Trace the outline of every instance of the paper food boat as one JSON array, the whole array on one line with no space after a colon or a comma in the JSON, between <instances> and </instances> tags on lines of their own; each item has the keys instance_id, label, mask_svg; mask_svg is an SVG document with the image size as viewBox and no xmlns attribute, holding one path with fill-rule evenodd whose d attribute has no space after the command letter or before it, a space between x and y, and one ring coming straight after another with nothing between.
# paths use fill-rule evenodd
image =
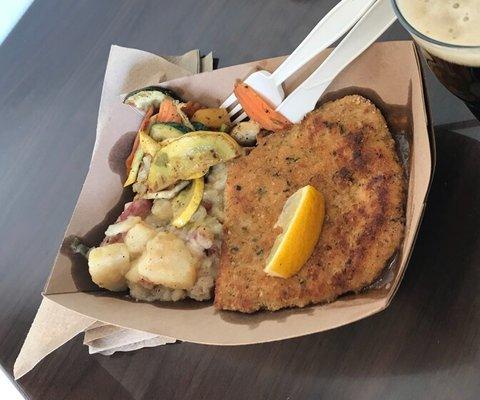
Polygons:
<instances>
[{"instance_id":1,"label":"paper food boat","mask_svg":"<svg viewBox=\"0 0 480 400\"><path fill-rule=\"evenodd\" d=\"M67 256L64 251L72 234L83 238L90 246L99 243L108 224L113 223L128 200L128 192L122 190L122 165L141 117L136 111L122 103L122 94L159 81L158 59L155 55L136 50L113 46L108 61L99 112L96 141L88 174L44 292L49 299L71 310L107 323L167 336L190 342L219 345L238 345L280 340L324 331L365 318L386 308L392 300L405 271L420 224L433 171L434 157L433 137L429 133L428 113L423 88L421 69L414 44L408 41L378 43L371 47L341 74L330 87L326 97L333 98L346 94L359 93L369 98L382 110L393 133L410 143L410 154L408 162L408 197L406 211L406 234L395 265L379 286L357 294L346 295L329 304L271 312L261 312L251 315L216 311L211 303L198 303L191 301L172 303L145 303L132 301L124 296L101 290L91 282L86 261L80 256ZM210 106L218 106L231 91L236 79L242 79L257 68L273 70L282 62L282 57L235 66L171 81L163 85L175 90L185 99L198 101ZM328 52L324 52L305 69L304 73L286 82L285 88L288 93L325 58Z\"/></svg>"}]
</instances>

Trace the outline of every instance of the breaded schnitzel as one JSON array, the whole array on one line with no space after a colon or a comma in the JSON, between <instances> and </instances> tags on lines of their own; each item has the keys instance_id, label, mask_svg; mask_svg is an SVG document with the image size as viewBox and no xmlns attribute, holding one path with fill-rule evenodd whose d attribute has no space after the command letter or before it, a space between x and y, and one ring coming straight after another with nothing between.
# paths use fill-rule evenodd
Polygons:
<instances>
[{"instance_id":1,"label":"breaded schnitzel","mask_svg":"<svg viewBox=\"0 0 480 400\"><path fill-rule=\"evenodd\" d=\"M395 143L379 110L368 100L359 96L349 96L327 103L306 116L303 121L288 131L275 133L259 139L258 145L247 155L229 163L225 197L224 239L215 293L215 305L218 309L233 310L249 313L262 309L275 310L287 307L302 307L312 303L328 302L347 292L360 290L374 281L397 250L403 237L405 217L405 177L395 150ZM326 216L321 236L311 257L299 272L291 278L285 279L268 276L263 270L277 233L273 228L287 198L297 190L309 183L323 193L326 203Z\"/></svg>"}]
</instances>

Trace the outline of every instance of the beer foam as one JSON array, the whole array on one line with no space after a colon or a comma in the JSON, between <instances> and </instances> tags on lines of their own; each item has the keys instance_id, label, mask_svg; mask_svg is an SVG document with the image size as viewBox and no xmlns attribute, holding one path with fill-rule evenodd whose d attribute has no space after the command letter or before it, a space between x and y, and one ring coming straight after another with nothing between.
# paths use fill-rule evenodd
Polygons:
<instances>
[{"instance_id":1,"label":"beer foam","mask_svg":"<svg viewBox=\"0 0 480 400\"><path fill-rule=\"evenodd\" d=\"M480 66L480 0L397 0L398 7L404 18L419 32L428 37L447 44L462 46L478 46L477 49L450 48L445 46L439 46L418 38L419 43L428 51L437 56L453 63L472 66Z\"/></svg>"}]
</instances>

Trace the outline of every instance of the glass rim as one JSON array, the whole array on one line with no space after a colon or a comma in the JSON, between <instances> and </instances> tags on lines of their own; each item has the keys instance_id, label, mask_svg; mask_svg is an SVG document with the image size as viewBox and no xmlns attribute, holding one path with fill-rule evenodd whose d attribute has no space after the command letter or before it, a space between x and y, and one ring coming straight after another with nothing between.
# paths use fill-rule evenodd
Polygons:
<instances>
[{"instance_id":1,"label":"glass rim","mask_svg":"<svg viewBox=\"0 0 480 400\"><path fill-rule=\"evenodd\" d=\"M480 45L459 45L440 41L430 37L420 32L409 23L400 10L397 4L397 0L391 0L395 13L397 17L400 22L404 27L408 31L423 40L439 46L447 47L453 49L480 49Z\"/></svg>"}]
</instances>

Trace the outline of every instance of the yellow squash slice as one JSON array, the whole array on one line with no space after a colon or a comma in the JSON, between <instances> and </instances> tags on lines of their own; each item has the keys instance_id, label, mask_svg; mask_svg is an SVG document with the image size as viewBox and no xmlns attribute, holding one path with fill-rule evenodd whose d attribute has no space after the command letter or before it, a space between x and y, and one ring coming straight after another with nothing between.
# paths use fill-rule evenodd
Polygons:
<instances>
[{"instance_id":1,"label":"yellow squash slice","mask_svg":"<svg viewBox=\"0 0 480 400\"><path fill-rule=\"evenodd\" d=\"M157 192L171 185L180 180L186 180L206 174L211 166L230 160L242 154L242 149L234 139L228 135L220 132L200 131L185 134L181 137L174 139L170 139L155 155L152 162L147 180L148 192Z\"/></svg>"},{"instance_id":2,"label":"yellow squash slice","mask_svg":"<svg viewBox=\"0 0 480 400\"><path fill-rule=\"evenodd\" d=\"M176 227L180 228L186 225L197 210L203 198L204 188L204 178L202 177L192 181L190 186L179 193L172 201L173 217L171 224Z\"/></svg>"},{"instance_id":3,"label":"yellow squash slice","mask_svg":"<svg viewBox=\"0 0 480 400\"><path fill-rule=\"evenodd\" d=\"M226 124L226 125L230 124L230 119L227 110L224 108L209 108L197 110L194 114L192 118L192 122L198 122L212 129L220 129L222 125Z\"/></svg>"}]
</instances>

